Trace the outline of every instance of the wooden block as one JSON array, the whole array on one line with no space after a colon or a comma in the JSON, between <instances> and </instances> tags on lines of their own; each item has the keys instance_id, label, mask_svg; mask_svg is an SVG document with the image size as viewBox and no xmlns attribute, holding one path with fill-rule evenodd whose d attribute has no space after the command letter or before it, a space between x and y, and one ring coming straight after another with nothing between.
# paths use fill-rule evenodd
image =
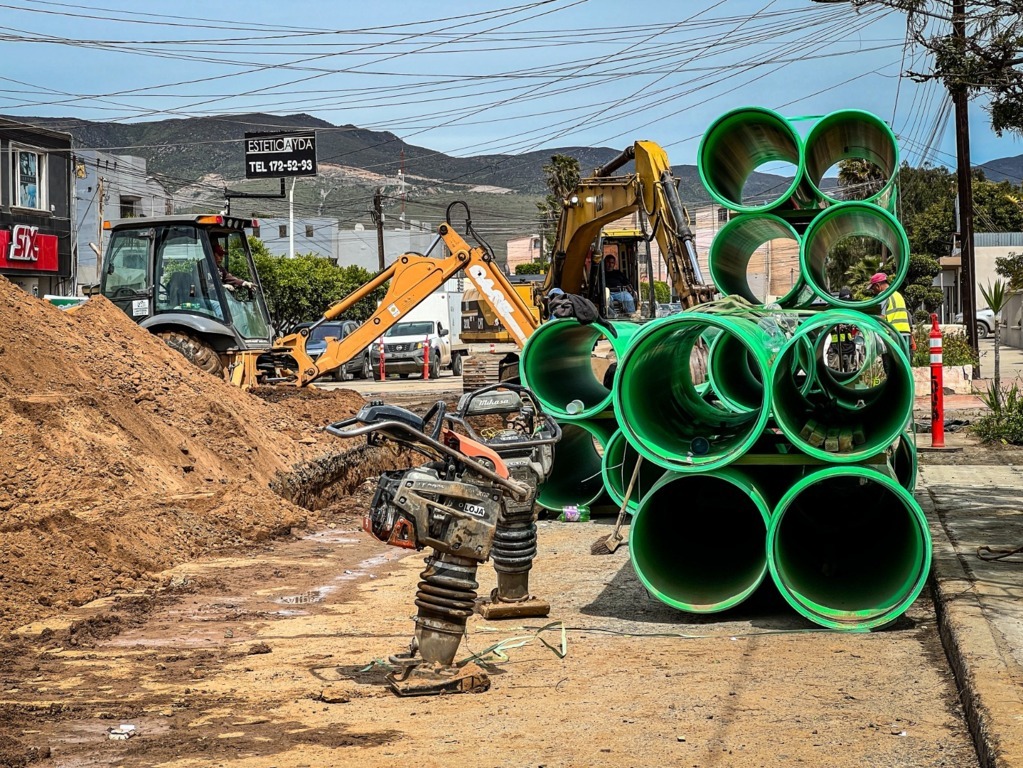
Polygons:
<instances>
[{"instance_id":1,"label":"wooden block","mask_svg":"<svg viewBox=\"0 0 1023 768\"><path fill-rule=\"evenodd\" d=\"M824 444L827 433L826 426L817 424L811 435L807 438L807 442L814 447L820 447Z\"/></svg>"},{"instance_id":2,"label":"wooden block","mask_svg":"<svg viewBox=\"0 0 1023 768\"><path fill-rule=\"evenodd\" d=\"M862 425L858 425L853 428L853 444L858 446L863 444L866 442L864 429Z\"/></svg>"},{"instance_id":3,"label":"wooden block","mask_svg":"<svg viewBox=\"0 0 1023 768\"><path fill-rule=\"evenodd\" d=\"M815 430L817 426L816 420L810 419L812 420L807 421L801 430L800 437L805 440L808 440Z\"/></svg>"},{"instance_id":4,"label":"wooden block","mask_svg":"<svg viewBox=\"0 0 1023 768\"><path fill-rule=\"evenodd\" d=\"M838 437L838 452L843 453L852 452L854 443L853 440L853 430L850 426L839 430Z\"/></svg>"},{"instance_id":5,"label":"wooden block","mask_svg":"<svg viewBox=\"0 0 1023 768\"><path fill-rule=\"evenodd\" d=\"M826 436L824 442L824 451L838 453L839 451L839 429L836 427L832 427L827 430Z\"/></svg>"}]
</instances>

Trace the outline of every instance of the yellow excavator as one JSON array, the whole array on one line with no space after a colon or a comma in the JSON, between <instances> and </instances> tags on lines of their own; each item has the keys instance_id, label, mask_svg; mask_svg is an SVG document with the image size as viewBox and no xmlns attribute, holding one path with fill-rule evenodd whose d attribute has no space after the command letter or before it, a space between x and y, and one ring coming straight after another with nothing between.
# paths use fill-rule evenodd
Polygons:
<instances>
[{"instance_id":1,"label":"yellow excavator","mask_svg":"<svg viewBox=\"0 0 1023 768\"><path fill-rule=\"evenodd\" d=\"M599 307L604 305L600 263L603 253L594 251L594 243L598 242L604 226L637 212L645 216L667 267L673 290L684 309L710 300L715 292L712 286L705 283L698 261L694 238L688 222L688 215L680 200L676 182L666 152L658 145L649 141L638 141L589 176L581 179L574 192L565 200L553 250L552 267L544 284L545 293L556 287L570 293L585 295ZM632 174L616 176L612 174L632 160L636 167ZM632 277L638 276L637 263L619 264Z\"/></svg>"}]
</instances>

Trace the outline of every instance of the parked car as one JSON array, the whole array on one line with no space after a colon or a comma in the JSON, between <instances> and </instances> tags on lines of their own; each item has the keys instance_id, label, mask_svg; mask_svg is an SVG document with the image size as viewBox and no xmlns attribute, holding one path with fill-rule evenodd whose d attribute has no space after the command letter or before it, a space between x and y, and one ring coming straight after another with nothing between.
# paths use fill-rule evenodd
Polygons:
<instances>
[{"instance_id":1,"label":"parked car","mask_svg":"<svg viewBox=\"0 0 1023 768\"><path fill-rule=\"evenodd\" d=\"M325 322L313 329L306 343L306 353L315 360L326 350L327 338L343 339L360 326L358 322L351 320L342 320ZM366 349L334 371L333 375L336 381L344 381L354 378L369 379L371 374L369 349ZM300 323L295 330L311 327L313 323Z\"/></svg>"},{"instance_id":2,"label":"parked car","mask_svg":"<svg viewBox=\"0 0 1023 768\"><path fill-rule=\"evenodd\" d=\"M990 335L994 333L995 321L995 313L989 308L977 309L976 316L976 331L978 339L985 339ZM963 324L963 313L957 313L953 318L955 323L959 324ZM999 325L1004 324L1004 318L999 316Z\"/></svg>"},{"instance_id":3,"label":"parked car","mask_svg":"<svg viewBox=\"0 0 1023 768\"><path fill-rule=\"evenodd\" d=\"M441 368L450 366L456 376L461 374L461 355L453 355L450 330L444 326L443 321L427 320L415 320L397 323L383 334L385 375L396 373L403 379L412 374L422 374L424 363L424 355L428 353L429 378L434 379L439 377ZM379 339L369 347L372 376L377 380L381 379L380 366L380 346Z\"/></svg>"}]
</instances>

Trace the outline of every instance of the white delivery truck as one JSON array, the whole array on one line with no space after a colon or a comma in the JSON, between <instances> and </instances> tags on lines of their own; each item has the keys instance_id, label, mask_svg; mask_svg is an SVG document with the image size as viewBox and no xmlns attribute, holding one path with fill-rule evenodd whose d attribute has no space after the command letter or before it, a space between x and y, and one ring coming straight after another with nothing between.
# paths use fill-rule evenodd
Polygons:
<instances>
[{"instance_id":1,"label":"white delivery truck","mask_svg":"<svg viewBox=\"0 0 1023 768\"><path fill-rule=\"evenodd\" d=\"M441 369L450 368L455 376L461 375L463 358L468 350L460 341L459 333L461 321L461 279L452 279L407 313L370 347L370 359L374 378L380 380L382 376L398 374L402 379L414 374L422 375L424 367L424 356L428 354L429 379L439 378ZM381 367L381 351L383 355L383 371Z\"/></svg>"}]
</instances>

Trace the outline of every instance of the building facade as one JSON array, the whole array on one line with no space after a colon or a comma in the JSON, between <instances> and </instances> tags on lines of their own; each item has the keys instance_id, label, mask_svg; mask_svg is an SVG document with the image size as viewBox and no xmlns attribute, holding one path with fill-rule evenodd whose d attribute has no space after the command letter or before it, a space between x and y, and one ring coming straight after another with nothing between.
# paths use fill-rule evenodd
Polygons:
<instances>
[{"instance_id":1,"label":"building facade","mask_svg":"<svg viewBox=\"0 0 1023 768\"><path fill-rule=\"evenodd\" d=\"M337 261L339 226L337 219L325 217L301 217L294 220L294 247L296 255L311 254ZM259 228L252 233L260 239L272 254L278 256L290 256L291 231L288 218L258 218Z\"/></svg>"},{"instance_id":2,"label":"building facade","mask_svg":"<svg viewBox=\"0 0 1023 768\"><path fill-rule=\"evenodd\" d=\"M0 274L34 295L68 295L74 292L74 233L72 225L72 171L71 138L69 134L31 126L0 118Z\"/></svg>"},{"instance_id":3,"label":"building facade","mask_svg":"<svg viewBox=\"0 0 1023 768\"><path fill-rule=\"evenodd\" d=\"M174 213L174 201L163 184L147 174L147 161L140 157L111 154L94 150L84 150L75 152L75 202L78 251L77 283L82 288L98 284L100 280L99 272L104 242L102 224L104 220L165 215Z\"/></svg>"}]
</instances>

